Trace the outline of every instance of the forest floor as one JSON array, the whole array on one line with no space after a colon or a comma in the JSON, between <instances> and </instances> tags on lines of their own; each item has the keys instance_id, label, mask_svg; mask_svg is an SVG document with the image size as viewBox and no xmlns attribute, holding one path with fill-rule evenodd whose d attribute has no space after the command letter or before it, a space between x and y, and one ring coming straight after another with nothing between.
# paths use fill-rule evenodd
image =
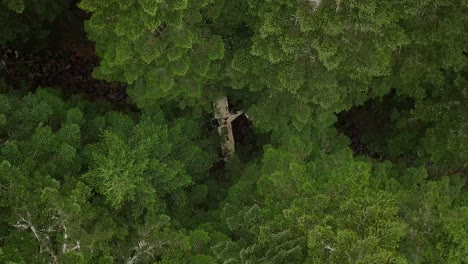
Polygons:
<instances>
[{"instance_id":1,"label":"forest floor","mask_svg":"<svg viewBox=\"0 0 468 264\"><path fill-rule=\"evenodd\" d=\"M128 104L127 100L126 85L116 82L108 82L92 78L93 69L99 64L99 59L96 57L94 43L88 40L84 27L84 22L90 16L73 4L51 27L50 33L44 43L39 43L46 48L36 52L27 46L14 48L8 48L0 47L0 60L5 64L1 72L8 84L15 88L25 88L33 91L39 87L61 88L66 94L80 94L92 100L105 99L116 105L120 106Z\"/></svg>"},{"instance_id":2,"label":"forest floor","mask_svg":"<svg viewBox=\"0 0 468 264\"><path fill-rule=\"evenodd\" d=\"M83 56L65 51L58 51L46 50L39 53L31 54L27 54L14 50L3 48L0 51L0 57L5 65L3 72L7 83L15 88L26 88L33 91L39 87L56 87L67 90L74 94L81 94L93 100L104 98L113 103L118 105L125 104L127 97L125 85L115 82L111 83L96 79L92 77L93 68L98 65L99 60L95 57Z\"/></svg>"},{"instance_id":3,"label":"forest floor","mask_svg":"<svg viewBox=\"0 0 468 264\"><path fill-rule=\"evenodd\" d=\"M336 126L337 130L345 135L349 138L351 142L349 146L355 155L363 155L381 161L385 159L382 153L375 152L371 151L368 145L362 142L362 133L359 128L354 125L348 126L344 126L339 122L344 120L339 120Z\"/></svg>"}]
</instances>

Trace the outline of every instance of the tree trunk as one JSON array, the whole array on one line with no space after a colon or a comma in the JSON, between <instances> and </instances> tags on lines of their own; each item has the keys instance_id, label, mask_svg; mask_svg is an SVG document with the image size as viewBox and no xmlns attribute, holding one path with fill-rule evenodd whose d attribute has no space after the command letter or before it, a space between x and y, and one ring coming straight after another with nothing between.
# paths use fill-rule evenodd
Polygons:
<instances>
[{"instance_id":1,"label":"tree trunk","mask_svg":"<svg viewBox=\"0 0 468 264\"><path fill-rule=\"evenodd\" d=\"M218 100L214 102L214 114L215 118L218 122L218 133L221 139L221 148L223 157L225 161L229 161L235 153L235 142L231 124L238 116L242 114L242 112L232 113L229 110L228 100L227 97L223 97Z\"/></svg>"}]
</instances>

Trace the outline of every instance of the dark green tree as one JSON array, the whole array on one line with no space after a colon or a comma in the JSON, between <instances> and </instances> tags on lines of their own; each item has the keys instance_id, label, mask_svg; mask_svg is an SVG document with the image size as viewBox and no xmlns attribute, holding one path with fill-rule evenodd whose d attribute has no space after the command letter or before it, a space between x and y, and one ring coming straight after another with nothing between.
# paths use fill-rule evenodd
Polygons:
<instances>
[{"instance_id":1,"label":"dark green tree","mask_svg":"<svg viewBox=\"0 0 468 264\"><path fill-rule=\"evenodd\" d=\"M154 111L152 116L139 117L112 111L109 105L105 111L82 99L75 98L65 101L49 90L39 89L35 94L17 95L10 93L0 95L1 104L0 151L0 204L2 239L0 243L2 260L20 263L107 263L120 262L141 263L160 260L177 261L181 259L202 258L203 252L191 249L192 236L197 236L185 230L178 222L173 212L187 209L186 187L193 183L192 177L198 177L207 171L213 161L213 157L205 152L205 143L197 143L197 121L177 119L168 124L161 111ZM191 134L184 137L187 128L192 128Z\"/></svg>"}]
</instances>

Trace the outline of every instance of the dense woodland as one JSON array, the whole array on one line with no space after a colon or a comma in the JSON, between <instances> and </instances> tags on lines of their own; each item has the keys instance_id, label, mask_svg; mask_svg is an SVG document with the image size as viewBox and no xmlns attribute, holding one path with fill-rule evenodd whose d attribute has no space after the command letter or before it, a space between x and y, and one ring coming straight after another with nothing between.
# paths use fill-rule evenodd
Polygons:
<instances>
[{"instance_id":1,"label":"dense woodland","mask_svg":"<svg viewBox=\"0 0 468 264\"><path fill-rule=\"evenodd\" d=\"M0 263L128 263L188 264L385 263L468 263L468 1L462 0L100 0L2 0L0 10ZM227 112L218 112L223 102Z\"/></svg>"}]
</instances>

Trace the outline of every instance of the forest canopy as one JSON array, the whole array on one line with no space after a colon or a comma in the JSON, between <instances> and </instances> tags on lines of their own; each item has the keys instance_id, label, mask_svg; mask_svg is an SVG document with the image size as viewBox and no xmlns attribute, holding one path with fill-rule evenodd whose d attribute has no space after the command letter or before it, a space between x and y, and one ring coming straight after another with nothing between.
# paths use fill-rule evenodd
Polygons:
<instances>
[{"instance_id":1,"label":"forest canopy","mask_svg":"<svg viewBox=\"0 0 468 264\"><path fill-rule=\"evenodd\" d=\"M255 0L235 1L213 0L67 0L5 0L0 3L0 185L0 263L185 263L190 264L229 263L468 263L468 2L460 0L411 0L393 1L371 0Z\"/></svg>"}]
</instances>

